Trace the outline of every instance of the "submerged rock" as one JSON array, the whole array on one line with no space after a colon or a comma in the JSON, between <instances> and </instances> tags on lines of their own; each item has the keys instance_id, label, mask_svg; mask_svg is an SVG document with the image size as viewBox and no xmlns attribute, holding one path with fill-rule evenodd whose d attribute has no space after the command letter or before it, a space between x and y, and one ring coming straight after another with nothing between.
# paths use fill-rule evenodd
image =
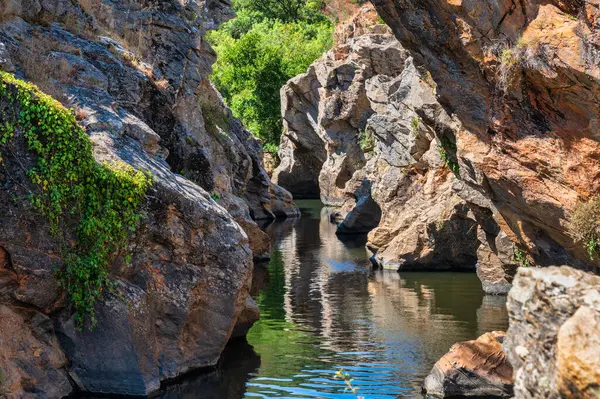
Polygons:
<instances>
[{"instance_id":1,"label":"submerged rock","mask_svg":"<svg viewBox=\"0 0 600 399\"><path fill-rule=\"evenodd\" d=\"M597 398L600 392L600 277L563 266L543 269L533 268L520 268L515 278L513 288L508 295L509 327L504 345L508 359L514 368L515 386L515 397L520 398L545 398L549 399L568 398Z\"/></svg>"},{"instance_id":2,"label":"submerged rock","mask_svg":"<svg viewBox=\"0 0 600 399\"><path fill-rule=\"evenodd\" d=\"M505 336L504 332L495 331L483 335L476 340L457 343L435 364L431 372L424 382L423 391L428 397L443 398L461 397L510 398L513 394L513 388L512 377L513 371L502 349L502 343Z\"/></svg>"}]
</instances>

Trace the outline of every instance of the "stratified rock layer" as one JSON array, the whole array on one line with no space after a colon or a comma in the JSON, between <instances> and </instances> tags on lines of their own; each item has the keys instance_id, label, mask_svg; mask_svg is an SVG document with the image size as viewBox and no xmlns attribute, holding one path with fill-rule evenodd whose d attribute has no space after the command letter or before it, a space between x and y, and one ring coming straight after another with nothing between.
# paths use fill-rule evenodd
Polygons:
<instances>
[{"instance_id":1,"label":"stratified rock layer","mask_svg":"<svg viewBox=\"0 0 600 399\"><path fill-rule=\"evenodd\" d=\"M515 398L545 398L549 399L568 398L597 398L600 393L600 277L582 272L569 267L550 267L545 269L531 268L520 268L515 278L513 287L508 296L509 326L504 346L508 358L514 369L515 389Z\"/></svg>"},{"instance_id":2,"label":"stratified rock layer","mask_svg":"<svg viewBox=\"0 0 600 399\"><path fill-rule=\"evenodd\" d=\"M423 386L424 393L429 397L442 398L465 397L508 398L513 396L512 375L513 371L511 366L508 362L501 346L506 333L497 331L484 334L476 340L455 344L434 366L430 374L426 379Z\"/></svg>"},{"instance_id":3,"label":"stratified rock layer","mask_svg":"<svg viewBox=\"0 0 600 399\"><path fill-rule=\"evenodd\" d=\"M253 220L298 214L289 192L271 183L262 165L262 149L231 113L207 78L215 55L203 39L206 29L213 28L233 14L228 3L188 1L32 0L0 2L0 68L32 82L73 110L94 143L94 155L98 161L119 161L152 173L154 181L142 209L145 216L129 245L133 255L129 264L117 257L109 272L115 287L96 308L98 327L78 332L54 270L61 267L60 247L50 234L47 221L37 214L26 198L33 188L26 173L34 161L18 128L9 151L4 152L0 176L0 351L1 395L7 386L13 396L61 397L73 391L67 372L80 390L101 393L145 395L159 388L161 382L197 368L214 365L231 336L243 334L258 317L255 305L249 297L254 257L268 257L269 239ZM0 109L13 112L6 98L0 98ZM3 125L8 114L3 111L0 121Z\"/></svg>"}]
</instances>

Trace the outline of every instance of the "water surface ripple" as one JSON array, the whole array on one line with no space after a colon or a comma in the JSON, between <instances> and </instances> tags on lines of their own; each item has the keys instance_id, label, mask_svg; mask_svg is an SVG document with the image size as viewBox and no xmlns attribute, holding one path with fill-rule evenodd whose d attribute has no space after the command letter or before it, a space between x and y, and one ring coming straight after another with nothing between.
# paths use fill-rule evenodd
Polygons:
<instances>
[{"instance_id":1,"label":"water surface ripple","mask_svg":"<svg viewBox=\"0 0 600 399\"><path fill-rule=\"evenodd\" d=\"M352 394L344 391L344 383L333 378L335 371L342 368L352 376L361 396L370 399L383 399L405 397L419 397L420 385L436 361L456 342L475 338L487 331L507 329L505 298L485 296L475 274L453 273L399 273L387 271L373 271L365 248L366 236L336 237L334 224L329 222L329 211L317 201L298 201L304 216L298 220L273 224L266 229L273 241L272 259L267 265L257 265L254 288L263 318L251 329L246 342L236 342L228 347L218 368L211 373L188 377L178 384L166 387L160 398L211 398L228 399L251 398L354 398Z\"/></svg>"}]
</instances>

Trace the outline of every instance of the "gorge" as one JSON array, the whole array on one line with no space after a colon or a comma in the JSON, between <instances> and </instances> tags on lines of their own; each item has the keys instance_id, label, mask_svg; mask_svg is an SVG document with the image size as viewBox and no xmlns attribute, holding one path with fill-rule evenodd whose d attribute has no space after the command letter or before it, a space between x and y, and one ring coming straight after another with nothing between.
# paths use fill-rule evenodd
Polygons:
<instances>
[{"instance_id":1,"label":"gorge","mask_svg":"<svg viewBox=\"0 0 600 399\"><path fill-rule=\"evenodd\" d=\"M372 0L372 4L338 1L304 2L307 26L275 25L294 40L312 40L311 54L326 44L327 16L335 22L332 48L283 86L280 93L260 92L271 102L281 99L281 118L260 141L254 125L273 116L261 114L252 89L235 98L227 87L226 101L210 78L217 56L206 35L236 16L233 7L246 3L206 0L0 0L0 398L47 398L93 395L238 398L245 397L339 397L348 381L332 378L343 367L362 390L346 395L370 397L419 396L441 397L596 398L600 393L600 279L600 202L598 198L600 89L600 4L595 0ZM259 81L275 84L296 67L277 63L292 53L260 55L264 65L280 65ZM271 150L278 123L283 125L277 156ZM232 29L231 37L219 36L210 40L239 40L244 34ZM240 26L257 15L253 10L238 21ZM494 367L486 368L489 352L493 351Z\"/></svg>"}]
</instances>

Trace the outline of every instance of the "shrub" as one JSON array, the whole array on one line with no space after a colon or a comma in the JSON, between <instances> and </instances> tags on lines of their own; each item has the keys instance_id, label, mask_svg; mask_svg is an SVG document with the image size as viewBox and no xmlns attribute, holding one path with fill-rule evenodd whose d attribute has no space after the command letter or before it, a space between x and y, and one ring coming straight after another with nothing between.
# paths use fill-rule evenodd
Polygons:
<instances>
[{"instance_id":1,"label":"shrub","mask_svg":"<svg viewBox=\"0 0 600 399\"><path fill-rule=\"evenodd\" d=\"M232 110L235 117L239 118L253 135L262 139L267 144L278 145L282 129L280 105L280 88L291 78L306 71L309 65L332 46L332 25L324 16L316 17L306 11L301 18L288 23L286 18L272 19L269 12L243 7L249 7L246 3L238 2L238 17L222 25L220 29L209 33L208 39L217 54L217 61L214 65L211 78Z\"/></svg>"},{"instance_id":2,"label":"shrub","mask_svg":"<svg viewBox=\"0 0 600 399\"><path fill-rule=\"evenodd\" d=\"M577 242L583 243L592 261L600 252L600 197L595 197L586 202L579 202L576 207L570 221L568 228L571 235Z\"/></svg>"},{"instance_id":3,"label":"shrub","mask_svg":"<svg viewBox=\"0 0 600 399\"><path fill-rule=\"evenodd\" d=\"M151 183L151 176L123 163L96 163L92 153L92 144L84 130L77 123L74 115L51 97L41 92L37 87L17 79L5 72L0 72L0 96L15 106L20 112L14 115L4 115L7 124L0 127L0 145L9 146L17 128L22 131L29 150L36 155L36 165L26 173L30 180L38 189L29 196L32 204L49 222L51 235L57 240L60 247L63 266L58 275L71 300L77 324L82 328L86 315L91 317L92 326L95 326L94 305L109 285L108 266L116 256L123 255L125 259L127 239L142 216L138 210ZM72 245L71 237L76 237L76 242Z\"/></svg>"},{"instance_id":4,"label":"shrub","mask_svg":"<svg viewBox=\"0 0 600 399\"><path fill-rule=\"evenodd\" d=\"M549 56L545 54L545 49L539 42L539 38L533 37L526 40L522 38L518 39L514 46L511 47L504 43L499 45L499 65L497 71L497 83L499 88L506 92L517 71L524 68L538 71L548 77L553 77L557 74L550 69Z\"/></svg>"}]
</instances>

